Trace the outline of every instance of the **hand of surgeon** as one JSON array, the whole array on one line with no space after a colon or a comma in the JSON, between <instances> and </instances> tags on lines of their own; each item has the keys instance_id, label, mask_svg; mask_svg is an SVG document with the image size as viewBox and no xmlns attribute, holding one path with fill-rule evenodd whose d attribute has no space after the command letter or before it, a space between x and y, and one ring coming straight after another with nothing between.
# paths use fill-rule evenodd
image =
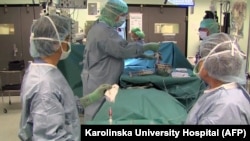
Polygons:
<instances>
[{"instance_id":1,"label":"hand of surgeon","mask_svg":"<svg viewBox=\"0 0 250 141\"><path fill-rule=\"evenodd\" d=\"M153 52L158 52L158 51L160 47L160 43L155 42L151 42L149 43L145 43L143 47L144 51L144 52L150 50L155 51Z\"/></svg>"},{"instance_id":2,"label":"hand of surgeon","mask_svg":"<svg viewBox=\"0 0 250 141\"><path fill-rule=\"evenodd\" d=\"M86 107L91 104L97 101L103 97L105 93L105 91L112 88L112 85L108 84L103 84L101 85L91 93L81 98L80 99L80 103L84 106L82 107Z\"/></svg>"}]
</instances>

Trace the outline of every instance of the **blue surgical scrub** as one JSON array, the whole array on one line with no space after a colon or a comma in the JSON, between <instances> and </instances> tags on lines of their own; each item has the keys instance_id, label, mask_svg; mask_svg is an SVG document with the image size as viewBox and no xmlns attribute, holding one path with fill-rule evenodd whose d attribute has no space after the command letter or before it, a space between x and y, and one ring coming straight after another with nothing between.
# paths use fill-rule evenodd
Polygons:
<instances>
[{"instance_id":1,"label":"blue surgical scrub","mask_svg":"<svg viewBox=\"0 0 250 141\"><path fill-rule=\"evenodd\" d=\"M250 97L247 91L240 85L236 83L229 83L221 86L217 88L210 90L206 90L204 93L198 100L194 105L188 114L187 121L186 119L186 124L241 124L250 124Z\"/></svg>"},{"instance_id":2,"label":"blue surgical scrub","mask_svg":"<svg viewBox=\"0 0 250 141\"><path fill-rule=\"evenodd\" d=\"M76 141L80 141L80 124L79 117L74 95L69 85L64 77L57 67L46 63L31 63L27 69L23 79L21 91L21 95L22 109L19 135L20 139L25 140L42 141L69 140Z\"/></svg>"},{"instance_id":3,"label":"blue surgical scrub","mask_svg":"<svg viewBox=\"0 0 250 141\"><path fill-rule=\"evenodd\" d=\"M123 71L124 67L124 59L136 57L140 56L143 52L143 45L139 43L135 42L129 43L121 37L118 33L115 28L109 26L103 22L96 21L90 29L87 36L86 45L84 52L83 61L83 69L81 74L83 85L83 95L86 95L92 92L99 86L102 84L118 84L120 76ZM85 108L84 119L85 121L92 120L95 114L106 99L103 98Z\"/></svg>"}]
</instances>

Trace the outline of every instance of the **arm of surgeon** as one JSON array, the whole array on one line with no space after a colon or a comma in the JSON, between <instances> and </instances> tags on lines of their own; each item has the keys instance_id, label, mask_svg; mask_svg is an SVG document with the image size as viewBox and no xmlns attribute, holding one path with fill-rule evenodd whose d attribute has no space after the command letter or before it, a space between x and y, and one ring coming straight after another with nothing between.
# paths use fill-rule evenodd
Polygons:
<instances>
[{"instance_id":1,"label":"arm of surgeon","mask_svg":"<svg viewBox=\"0 0 250 141\"><path fill-rule=\"evenodd\" d=\"M82 107L86 107L91 104L103 97L105 93L105 91L112 88L112 85L107 84L103 84L99 86L96 90L89 94L81 98L80 99L80 103L84 106Z\"/></svg>"}]
</instances>

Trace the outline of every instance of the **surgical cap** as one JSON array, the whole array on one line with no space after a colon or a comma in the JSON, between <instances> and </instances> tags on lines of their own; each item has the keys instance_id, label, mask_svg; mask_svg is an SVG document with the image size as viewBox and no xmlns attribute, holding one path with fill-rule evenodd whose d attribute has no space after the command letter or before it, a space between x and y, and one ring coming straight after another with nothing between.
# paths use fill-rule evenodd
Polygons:
<instances>
[{"instance_id":1,"label":"surgical cap","mask_svg":"<svg viewBox=\"0 0 250 141\"><path fill-rule=\"evenodd\" d=\"M203 66L207 71L210 77L214 78L223 82L232 82L245 83L244 64L243 66L245 59L245 54L240 50L239 46L234 38L227 34L223 33L216 33L209 36L204 40L203 41L200 46L200 53L202 58L204 59Z\"/></svg>"},{"instance_id":2,"label":"surgical cap","mask_svg":"<svg viewBox=\"0 0 250 141\"><path fill-rule=\"evenodd\" d=\"M214 33L218 33L219 31L219 25L216 21L215 19L203 19L200 24L200 28L204 28L208 29L209 33L209 35L213 34Z\"/></svg>"},{"instance_id":3,"label":"surgical cap","mask_svg":"<svg viewBox=\"0 0 250 141\"><path fill-rule=\"evenodd\" d=\"M138 28L132 28L131 32L133 33L137 36L142 39L142 38L146 37L145 36L144 32L139 29L141 28L136 27Z\"/></svg>"},{"instance_id":4,"label":"surgical cap","mask_svg":"<svg viewBox=\"0 0 250 141\"><path fill-rule=\"evenodd\" d=\"M71 20L70 18L57 15L51 15L47 16L43 16L38 19L33 23L31 28L30 45L30 53L33 58L44 57L52 55L53 53L57 51L60 46L55 46L55 45L60 43L60 42L65 40L67 36L69 36L71 32ZM50 22L49 18L50 19L52 20Z\"/></svg>"},{"instance_id":5,"label":"surgical cap","mask_svg":"<svg viewBox=\"0 0 250 141\"><path fill-rule=\"evenodd\" d=\"M111 26L113 26L115 22L115 20L118 15L122 15L127 13L128 12L128 8L127 3L122 0L108 0L105 4L101 11L99 19L100 19L100 20L105 22Z\"/></svg>"}]
</instances>

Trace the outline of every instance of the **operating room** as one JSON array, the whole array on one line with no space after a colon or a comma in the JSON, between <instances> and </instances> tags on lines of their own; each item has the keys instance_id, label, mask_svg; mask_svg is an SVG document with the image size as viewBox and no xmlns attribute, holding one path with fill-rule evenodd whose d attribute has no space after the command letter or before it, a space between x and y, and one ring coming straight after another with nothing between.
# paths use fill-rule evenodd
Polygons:
<instances>
[{"instance_id":1,"label":"operating room","mask_svg":"<svg viewBox=\"0 0 250 141\"><path fill-rule=\"evenodd\" d=\"M134 42L131 36L131 31L135 28L141 29L143 33L143 39L148 48L143 53L151 57L130 55L121 53L124 64L122 72L119 76L119 82L110 84L112 88L104 93L102 99L98 108L95 107L95 112L89 120L85 121L84 116L96 104L91 104L79 113L80 124L147 124L156 124L179 125L184 124L191 109L208 85L193 71L200 58L197 54L200 45L203 39L201 37L201 24L204 19L210 18L218 24L218 29L217 33L224 33L234 37L235 41L245 55L245 59L240 72L244 78L241 84L244 89L249 93L249 86L248 79L250 79L249 70L250 26L250 19L249 15L250 3L245 0L128 0L118 0L126 2L128 9L125 16L126 20L120 27L116 27L116 31L127 44ZM22 103L19 97L23 78L26 70L33 61L29 48L32 39L31 34L31 27L39 17L55 14L59 16L65 16L71 19L71 27L70 36L71 52L67 58L58 62L57 67L66 79L75 97L81 98L85 95L83 91L90 93L97 88L90 84L84 84L82 79L86 79L84 68L84 64L94 61L95 56L83 56L96 51L90 51L86 47L97 43L89 43L88 34L94 24L99 17L102 17L101 13L106 1L113 1L111 0L23 0L0 0L0 40L1 44L0 51L0 73L1 99L0 106L1 110L0 119L0 126L5 122L1 119L9 118L12 114L17 119L15 133L19 132L19 125L22 109ZM120 66L111 64L111 69L101 69L104 65L99 69L91 70L89 66L87 73L92 76L97 71L102 74L114 77ZM110 83L109 79L101 81L96 75L93 81L96 85ZM0 139L7 130L7 127L6 128L0 130ZM113 50L115 57L119 58L119 51ZM236 3L243 3L241 7L236 9ZM112 96L108 96L107 92L112 92ZM11 123L4 123L6 126L11 125ZM91 87L88 91L84 88ZM89 34L93 39L93 34ZM237 10L241 11L236 14Z\"/></svg>"}]
</instances>

